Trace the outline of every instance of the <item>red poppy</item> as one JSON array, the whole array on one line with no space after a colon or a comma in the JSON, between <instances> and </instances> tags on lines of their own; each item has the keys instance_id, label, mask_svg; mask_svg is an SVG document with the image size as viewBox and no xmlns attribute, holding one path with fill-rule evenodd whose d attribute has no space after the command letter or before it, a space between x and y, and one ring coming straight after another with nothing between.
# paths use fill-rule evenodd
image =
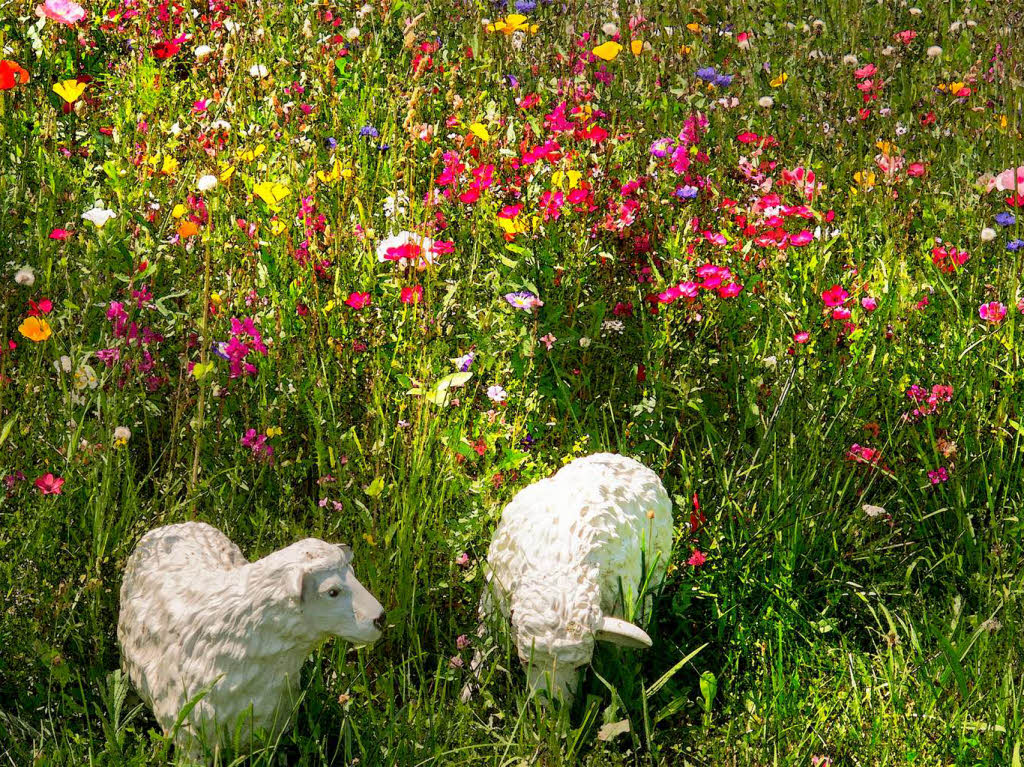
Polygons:
<instances>
[{"instance_id":1,"label":"red poppy","mask_svg":"<svg viewBox=\"0 0 1024 767\"><path fill-rule=\"evenodd\" d=\"M13 88L18 84L23 84L27 83L29 79L29 72L15 62L7 60L0 60L0 90L9 90Z\"/></svg>"}]
</instances>

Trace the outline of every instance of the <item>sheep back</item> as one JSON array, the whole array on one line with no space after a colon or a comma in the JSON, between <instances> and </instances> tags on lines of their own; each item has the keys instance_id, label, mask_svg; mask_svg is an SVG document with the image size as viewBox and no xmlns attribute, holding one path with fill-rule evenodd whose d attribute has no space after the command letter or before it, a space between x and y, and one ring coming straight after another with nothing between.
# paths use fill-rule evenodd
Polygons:
<instances>
[{"instance_id":1,"label":"sheep back","mask_svg":"<svg viewBox=\"0 0 1024 767\"><path fill-rule=\"evenodd\" d=\"M651 570L651 587L660 583L666 571L672 542L672 504L658 475L638 461L621 455L600 453L574 460L552 476L522 489L505 508L488 552L488 579L503 608L507 609L506 595L514 591L527 571L579 568L585 570L597 569L601 591L601 606L607 615L621 616L620 583L626 599L635 599L643 582L644 568Z\"/></svg>"}]
</instances>

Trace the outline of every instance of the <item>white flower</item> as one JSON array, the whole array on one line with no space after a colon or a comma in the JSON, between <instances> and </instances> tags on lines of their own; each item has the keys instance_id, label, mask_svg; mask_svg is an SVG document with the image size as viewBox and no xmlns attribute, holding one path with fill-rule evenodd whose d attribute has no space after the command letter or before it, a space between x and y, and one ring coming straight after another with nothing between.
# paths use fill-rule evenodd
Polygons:
<instances>
[{"instance_id":1,"label":"white flower","mask_svg":"<svg viewBox=\"0 0 1024 767\"><path fill-rule=\"evenodd\" d=\"M372 13L374 9L372 4L368 3L362 6L356 13L357 18L361 19L368 15Z\"/></svg>"},{"instance_id":2,"label":"white flower","mask_svg":"<svg viewBox=\"0 0 1024 767\"><path fill-rule=\"evenodd\" d=\"M87 387L91 389L97 388L99 381L94 369L88 365L83 365L76 370L74 377L74 384L77 390L81 390Z\"/></svg>"},{"instance_id":3,"label":"white flower","mask_svg":"<svg viewBox=\"0 0 1024 767\"><path fill-rule=\"evenodd\" d=\"M886 510L882 507L866 503L862 505L862 509L869 518L875 518L886 514Z\"/></svg>"},{"instance_id":4,"label":"white flower","mask_svg":"<svg viewBox=\"0 0 1024 767\"><path fill-rule=\"evenodd\" d=\"M194 55L197 60L201 60L205 58L211 54L214 50L209 46L204 44L204 45L197 46L194 50Z\"/></svg>"},{"instance_id":5,"label":"white flower","mask_svg":"<svg viewBox=\"0 0 1024 767\"><path fill-rule=\"evenodd\" d=\"M996 232L993 228L989 227L984 227L981 232L981 238L982 242L989 242L996 238Z\"/></svg>"},{"instance_id":6,"label":"white flower","mask_svg":"<svg viewBox=\"0 0 1024 767\"><path fill-rule=\"evenodd\" d=\"M346 31L345 35L346 39L350 41L354 40L358 38L360 34L360 28L353 26Z\"/></svg>"},{"instance_id":7,"label":"white flower","mask_svg":"<svg viewBox=\"0 0 1024 767\"><path fill-rule=\"evenodd\" d=\"M895 47L891 46L892 45L887 45L881 52L883 56L889 57L893 55L896 51Z\"/></svg>"},{"instance_id":8,"label":"white flower","mask_svg":"<svg viewBox=\"0 0 1024 767\"><path fill-rule=\"evenodd\" d=\"M131 430L125 426L117 426L113 432L113 439L115 443L125 444L131 438L132 434Z\"/></svg>"},{"instance_id":9,"label":"white flower","mask_svg":"<svg viewBox=\"0 0 1024 767\"><path fill-rule=\"evenodd\" d=\"M758 105L763 108L771 108L774 104L774 99L769 96L762 96L758 101Z\"/></svg>"},{"instance_id":10,"label":"white flower","mask_svg":"<svg viewBox=\"0 0 1024 767\"><path fill-rule=\"evenodd\" d=\"M579 345L583 348L588 348L592 342L590 338L584 336L579 339Z\"/></svg>"},{"instance_id":11,"label":"white flower","mask_svg":"<svg viewBox=\"0 0 1024 767\"><path fill-rule=\"evenodd\" d=\"M249 70L249 75L254 78L265 78L268 76L269 72L268 68L262 64L253 64Z\"/></svg>"},{"instance_id":12,"label":"white flower","mask_svg":"<svg viewBox=\"0 0 1024 767\"><path fill-rule=\"evenodd\" d=\"M25 266L17 271L14 276L14 279L17 285L31 287L35 281L35 275L34 271L31 267Z\"/></svg>"},{"instance_id":13,"label":"white flower","mask_svg":"<svg viewBox=\"0 0 1024 767\"><path fill-rule=\"evenodd\" d=\"M496 403L504 402L507 398L507 392L499 385L491 385L486 392L489 399Z\"/></svg>"},{"instance_id":14,"label":"white flower","mask_svg":"<svg viewBox=\"0 0 1024 767\"><path fill-rule=\"evenodd\" d=\"M613 22L606 22L602 27L602 32L609 37L613 37L619 33L619 29L618 25Z\"/></svg>"},{"instance_id":15,"label":"white flower","mask_svg":"<svg viewBox=\"0 0 1024 767\"><path fill-rule=\"evenodd\" d=\"M394 218L396 215L403 216L407 213L409 200L407 195L404 191L400 191L395 195L388 196L382 203L384 212L386 218Z\"/></svg>"},{"instance_id":16,"label":"white flower","mask_svg":"<svg viewBox=\"0 0 1024 767\"><path fill-rule=\"evenodd\" d=\"M216 176L211 174L207 174L199 178L197 182L197 190L201 192L206 192L211 190L217 186L218 180Z\"/></svg>"},{"instance_id":17,"label":"white flower","mask_svg":"<svg viewBox=\"0 0 1024 767\"><path fill-rule=\"evenodd\" d=\"M842 63L847 66L856 66L858 63L858 59L856 55L850 54L843 56Z\"/></svg>"},{"instance_id":18,"label":"white flower","mask_svg":"<svg viewBox=\"0 0 1024 767\"><path fill-rule=\"evenodd\" d=\"M916 7L913 7L909 9L909 11L910 15L915 16L919 16L923 13L921 9Z\"/></svg>"},{"instance_id":19,"label":"white flower","mask_svg":"<svg viewBox=\"0 0 1024 767\"><path fill-rule=\"evenodd\" d=\"M943 52L943 50L940 46L934 45L928 48L926 52L927 56L931 59L935 59L941 56Z\"/></svg>"},{"instance_id":20,"label":"white flower","mask_svg":"<svg viewBox=\"0 0 1024 767\"><path fill-rule=\"evenodd\" d=\"M103 208L101 203L92 209L82 214L81 218L94 224L97 228L101 228L111 219L116 217L116 213L112 210Z\"/></svg>"}]
</instances>

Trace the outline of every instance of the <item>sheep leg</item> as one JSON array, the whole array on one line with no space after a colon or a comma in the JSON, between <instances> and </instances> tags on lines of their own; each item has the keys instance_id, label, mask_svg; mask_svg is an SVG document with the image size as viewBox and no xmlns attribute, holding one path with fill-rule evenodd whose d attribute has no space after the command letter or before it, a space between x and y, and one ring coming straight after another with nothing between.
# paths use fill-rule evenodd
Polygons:
<instances>
[{"instance_id":1,"label":"sheep leg","mask_svg":"<svg viewBox=\"0 0 1024 767\"><path fill-rule=\"evenodd\" d=\"M460 700L465 703L471 701L476 691L479 687L481 676L481 669L483 662L484 656L481 645L488 633L485 621L482 618L475 632L477 639L473 657L468 670L472 673L472 679L465 684L460 695Z\"/></svg>"}]
</instances>

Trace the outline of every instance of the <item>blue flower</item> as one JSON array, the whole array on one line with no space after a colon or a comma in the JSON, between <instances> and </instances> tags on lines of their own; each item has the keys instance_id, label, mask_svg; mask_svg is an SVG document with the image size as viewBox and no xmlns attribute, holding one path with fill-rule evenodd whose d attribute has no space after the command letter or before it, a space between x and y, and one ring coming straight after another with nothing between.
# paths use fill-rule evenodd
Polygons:
<instances>
[{"instance_id":1,"label":"blue flower","mask_svg":"<svg viewBox=\"0 0 1024 767\"><path fill-rule=\"evenodd\" d=\"M680 187L675 191L675 195L680 198L686 200L691 200L697 197L699 191L698 188L690 185L685 185Z\"/></svg>"},{"instance_id":2,"label":"blue flower","mask_svg":"<svg viewBox=\"0 0 1024 767\"><path fill-rule=\"evenodd\" d=\"M337 143L336 139L332 137L325 138L325 144L328 149L333 150L337 148Z\"/></svg>"},{"instance_id":3,"label":"blue flower","mask_svg":"<svg viewBox=\"0 0 1024 767\"><path fill-rule=\"evenodd\" d=\"M378 130L374 126L370 125L364 125L359 131L359 136L364 137L377 138L379 134Z\"/></svg>"},{"instance_id":4,"label":"blue flower","mask_svg":"<svg viewBox=\"0 0 1024 767\"><path fill-rule=\"evenodd\" d=\"M714 85L720 88L724 88L728 87L731 83L733 79L734 75L724 74L719 74L712 81Z\"/></svg>"},{"instance_id":5,"label":"blue flower","mask_svg":"<svg viewBox=\"0 0 1024 767\"><path fill-rule=\"evenodd\" d=\"M1015 252L1023 248L1024 248L1024 239L1015 239L1007 242L1006 248L1008 251Z\"/></svg>"},{"instance_id":6,"label":"blue flower","mask_svg":"<svg viewBox=\"0 0 1024 767\"><path fill-rule=\"evenodd\" d=\"M1006 227L1014 225L1016 222L1015 216L1011 213L1007 212L1001 212L995 215L995 219L996 223L1002 226Z\"/></svg>"},{"instance_id":7,"label":"blue flower","mask_svg":"<svg viewBox=\"0 0 1024 767\"><path fill-rule=\"evenodd\" d=\"M714 67L708 66L697 70L695 74L697 78L709 83L713 82L718 77L718 73Z\"/></svg>"},{"instance_id":8,"label":"blue flower","mask_svg":"<svg viewBox=\"0 0 1024 767\"><path fill-rule=\"evenodd\" d=\"M515 10L520 13L529 13L535 10L537 6L537 2L534 0L518 0L515 3Z\"/></svg>"}]
</instances>

